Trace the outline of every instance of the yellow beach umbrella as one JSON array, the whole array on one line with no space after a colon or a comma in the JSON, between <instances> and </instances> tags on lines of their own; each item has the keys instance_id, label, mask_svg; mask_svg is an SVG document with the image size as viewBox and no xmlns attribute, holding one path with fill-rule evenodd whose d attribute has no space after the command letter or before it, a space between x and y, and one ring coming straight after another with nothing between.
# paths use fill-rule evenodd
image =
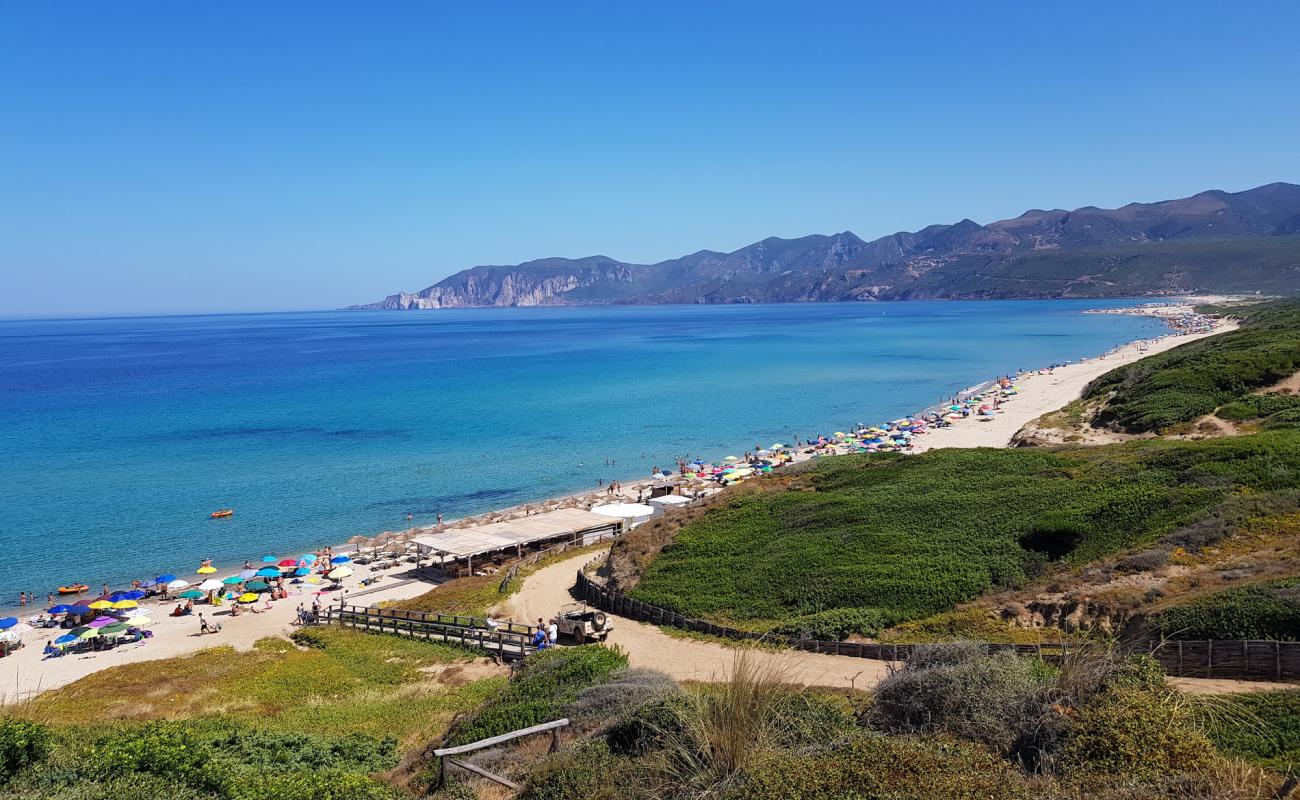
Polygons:
<instances>
[{"instance_id":1,"label":"yellow beach umbrella","mask_svg":"<svg viewBox=\"0 0 1300 800\"><path fill-rule=\"evenodd\" d=\"M106 600L98 600L89 604L88 607L92 609L101 610L113 608L114 604Z\"/></svg>"},{"instance_id":2,"label":"yellow beach umbrella","mask_svg":"<svg viewBox=\"0 0 1300 800\"><path fill-rule=\"evenodd\" d=\"M238 598L238 602L247 604L256 602L258 599L258 594L249 592L243 594Z\"/></svg>"},{"instance_id":3,"label":"yellow beach umbrella","mask_svg":"<svg viewBox=\"0 0 1300 800\"><path fill-rule=\"evenodd\" d=\"M111 604L113 609L123 610L128 609L137 608L139 604L133 600L122 600Z\"/></svg>"},{"instance_id":4,"label":"yellow beach umbrella","mask_svg":"<svg viewBox=\"0 0 1300 800\"><path fill-rule=\"evenodd\" d=\"M208 566L204 566L199 568L196 570L197 574L212 574L218 571L215 567Z\"/></svg>"}]
</instances>

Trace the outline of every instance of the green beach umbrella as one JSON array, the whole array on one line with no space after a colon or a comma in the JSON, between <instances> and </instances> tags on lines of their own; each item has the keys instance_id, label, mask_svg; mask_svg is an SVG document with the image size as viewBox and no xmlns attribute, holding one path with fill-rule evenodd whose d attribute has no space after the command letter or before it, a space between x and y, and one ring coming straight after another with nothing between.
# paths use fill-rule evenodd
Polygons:
<instances>
[{"instance_id":1,"label":"green beach umbrella","mask_svg":"<svg viewBox=\"0 0 1300 800\"><path fill-rule=\"evenodd\" d=\"M99 632L104 635L119 635L126 632L128 628L127 624L122 622L118 622L99 629Z\"/></svg>"},{"instance_id":2,"label":"green beach umbrella","mask_svg":"<svg viewBox=\"0 0 1300 800\"><path fill-rule=\"evenodd\" d=\"M248 583L247 583L245 588L250 592L260 592L268 590L270 587L266 582L258 581L253 581Z\"/></svg>"},{"instance_id":3,"label":"green beach umbrella","mask_svg":"<svg viewBox=\"0 0 1300 800\"><path fill-rule=\"evenodd\" d=\"M204 597L204 593L198 590L187 590L180 593L177 597L184 599L199 599Z\"/></svg>"},{"instance_id":4,"label":"green beach umbrella","mask_svg":"<svg viewBox=\"0 0 1300 800\"><path fill-rule=\"evenodd\" d=\"M245 580L238 575L232 575L222 580L222 583L226 585L235 585L243 582Z\"/></svg>"},{"instance_id":5,"label":"green beach umbrella","mask_svg":"<svg viewBox=\"0 0 1300 800\"><path fill-rule=\"evenodd\" d=\"M99 635L101 629L96 629L87 627L83 630L79 628L72 631L72 633L82 639L89 638Z\"/></svg>"}]
</instances>

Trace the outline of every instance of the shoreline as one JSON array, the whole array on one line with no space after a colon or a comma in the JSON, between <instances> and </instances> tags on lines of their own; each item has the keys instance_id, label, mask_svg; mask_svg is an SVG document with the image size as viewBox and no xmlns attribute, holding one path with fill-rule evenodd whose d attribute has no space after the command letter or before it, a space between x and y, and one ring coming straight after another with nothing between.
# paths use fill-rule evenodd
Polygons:
<instances>
[{"instance_id":1,"label":"shoreline","mask_svg":"<svg viewBox=\"0 0 1300 800\"><path fill-rule=\"evenodd\" d=\"M382 581L367 589L359 581L372 576L399 577L357 564L355 574L346 580L341 591L322 594L305 584L293 588L289 597L258 614L229 619L229 608L213 609L199 605L191 617L166 617L174 601L158 605L151 602L154 636L146 642L88 654L69 654L53 659L42 659L43 642L58 635L53 629L34 629L22 635L25 646L0 660L0 702L10 702L70 683L84 676L120 664L182 656L215 646L230 646L247 651L258 639L291 632L298 603L309 605L318 596L323 605L364 592L368 602L407 599L432 589L438 582L425 578ZM1024 390L1007 400L992 416L966 418L916 437L906 452L919 453L942 447L1005 447L1027 422L1076 400L1087 383L1109 370L1188 342L1236 329L1235 322L1219 320L1207 330L1187 332L1172 331L1154 339L1129 342L1104 353L1075 362L1018 374L1013 381ZM552 497L447 522L442 528L463 527L511 519L556 507L584 507L593 503L635 501L646 488L659 482L649 477L620 482L620 492L611 496L605 487ZM808 444L795 449L793 462L850 451L833 441L815 453ZM357 550L360 542L398 536L403 532L386 532L373 536L354 536L332 549L337 553ZM226 626L220 633L197 636L199 612ZM45 610L44 602L8 611L25 620ZM1139 306L1122 312L1168 319L1168 304L1151 314L1151 308ZM957 394L964 397L978 392L996 381L984 381ZM1194 298L1177 306L1190 311ZM404 531L429 530L434 526L416 526ZM188 570L176 573L188 579L195 576ZM216 577L238 567L228 564ZM394 572L407 573L405 565Z\"/></svg>"}]
</instances>

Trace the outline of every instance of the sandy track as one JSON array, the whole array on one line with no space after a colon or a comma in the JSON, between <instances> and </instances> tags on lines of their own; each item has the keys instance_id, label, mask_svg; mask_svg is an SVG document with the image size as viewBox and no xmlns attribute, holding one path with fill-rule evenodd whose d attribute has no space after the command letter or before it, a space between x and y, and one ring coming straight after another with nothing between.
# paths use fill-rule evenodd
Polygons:
<instances>
[{"instance_id":1,"label":"sandy track","mask_svg":"<svg viewBox=\"0 0 1300 800\"><path fill-rule=\"evenodd\" d=\"M615 616L615 627L608 640L628 653L632 665L660 670L679 680L707 681L721 679L730 673L736 649L711 642L668 636L655 626ZM753 651L756 658L781 670L790 682L811 686L870 688L887 674L887 662L788 651L772 651L759 649ZM549 619L563 605L573 600L570 591L575 584L577 570L595 556L586 554L544 568L529 576L521 589L509 602L508 609L517 621L531 621L534 625L539 617Z\"/></svg>"},{"instance_id":2,"label":"sandy track","mask_svg":"<svg viewBox=\"0 0 1300 800\"><path fill-rule=\"evenodd\" d=\"M669 636L653 625L613 615L616 626L608 642L619 645L628 655L632 665L662 671L679 680L711 681L723 678L730 673L736 649L712 642ZM789 682L802 685L870 689L888 674L888 662L790 651L759 650L754 650L755 657L783 671ZM577 571L596 556L585 554L544 568L526 578L521 590L499 609L501 613L513 616L516 621L535 624L539 617L549 619L562 605L573 601L571 591L575 584ZM1218 679L1174 678L1170 682L1182 691L1198 694L1231 694L1300 688L1296 684Z\"/></svg>"}]
</instances>

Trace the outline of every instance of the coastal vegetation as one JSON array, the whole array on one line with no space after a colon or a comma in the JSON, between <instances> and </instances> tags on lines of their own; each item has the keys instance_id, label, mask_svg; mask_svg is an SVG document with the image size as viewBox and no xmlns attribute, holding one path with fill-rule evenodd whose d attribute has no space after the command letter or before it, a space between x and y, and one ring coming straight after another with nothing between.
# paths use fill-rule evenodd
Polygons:
<instances>
[{"instance_id":1,"label":"coastal vegetation","mask_svg":"<svg viewBox=\"0 0 1300 800\"><path fill-rule=\"evenodd\" d=\"M292 640L263 639L248 653L221 646L182 658L148 661L106 669L7 709L0 719L0 797L4 800L178 798L185 800L238 800L273 797L283 800L338 800L400 797L407 778L399 766L441 734L455 715L476 708L505 682L496 668L482 668L469 652L438 644L342 630L313 628L297 632Z\"/></svg>"},{"instance_id":2,"label":"coastal vegetation","mask_svg":"<svg viewBox=\"0 0 1300 800\"><path fill-rule=\"evenodd\" d=\"M1259 396L1251 393L1271 386L1300 372L1300 302L1288 301L1226 310L1243 317L1239 330L1192 342L1108 372L1091 383L1084 391L1083 400L1102 402L1091 423L1096 426L1111 426L1128 433L1161 432L1221 410L1221 417L1232 420L1261 419L1264 427L1294 426L1300 422L1300 398L1285 395Z\"/></svg>"},{"instance_id":3,"label":"coastal vegetation","mask_svg":"<svg viewBox=\"0 0 1300 800\"><path fill-rule=\"evenodd\" d=\"M1153 618L1157 629L1165 638L1194 640L1215 639L1250 639L1288 641L1300 641L1300 577L1251 584L1212 594L1166 610Z\"/></svg>"},{"instance_id":4,"label":"coastal vegetation","mask_svg":"<svg viewBox=\"0 0 1300 800\"><path fill-rule=\"evenodd\" d=\"M1289 726L1284 715L1274 715L1261 725L1246 706L1219 700L1189 702L1166 684L1158 666L1145 657L1123 658L1101 648L1088 649L1055 666L1009 654L987 655L983 648L968 642L922 647L871 694L794 688L778 664L761 666L744 648L737 652L729 677L720 683L680 685L657 673L618 666L615 657L594 655L599 646L552 651L546 660L527 664L483 711L537 696L556 703L550 713L572 719L561 750L549 755L524 742L483 754L491 768L524 785L520 797L532 800L583 800L848 798L871 800L919 800L932 797L1013 799L1252 798L1269 796L1280 784L1290 756L1273 734ZM463 773L435 796L458 799L495 796L489 784ZM582 689L555 690L554 674L582 675Z\"/></svg>"},{"instance_id":5,"label":"coastal vegetation","mask_svg":"<svg viewBox=\"0 0 1300 800\"><path fill-rule=\"evenodd\" d=\"M1300 431L1273 431L1251 436L1192 441L1152 439L1091 448L990 450L941 449L912 457L877 455L830 458L781 483L737 491L671 535L640 575L622 578L638 599L687 614L756 630L778 630L838 638L851 633L875 635L892 625L941 613L991 590L1020 587L1048 572L1074 567L1119 551L1171 542L1195 552L1218 543L1231 532L1235 520L1273 502L1276 511L1294 507L1300 484ZM634 533L614 548L651 548Z\"/></svg>"}]
</instances>

